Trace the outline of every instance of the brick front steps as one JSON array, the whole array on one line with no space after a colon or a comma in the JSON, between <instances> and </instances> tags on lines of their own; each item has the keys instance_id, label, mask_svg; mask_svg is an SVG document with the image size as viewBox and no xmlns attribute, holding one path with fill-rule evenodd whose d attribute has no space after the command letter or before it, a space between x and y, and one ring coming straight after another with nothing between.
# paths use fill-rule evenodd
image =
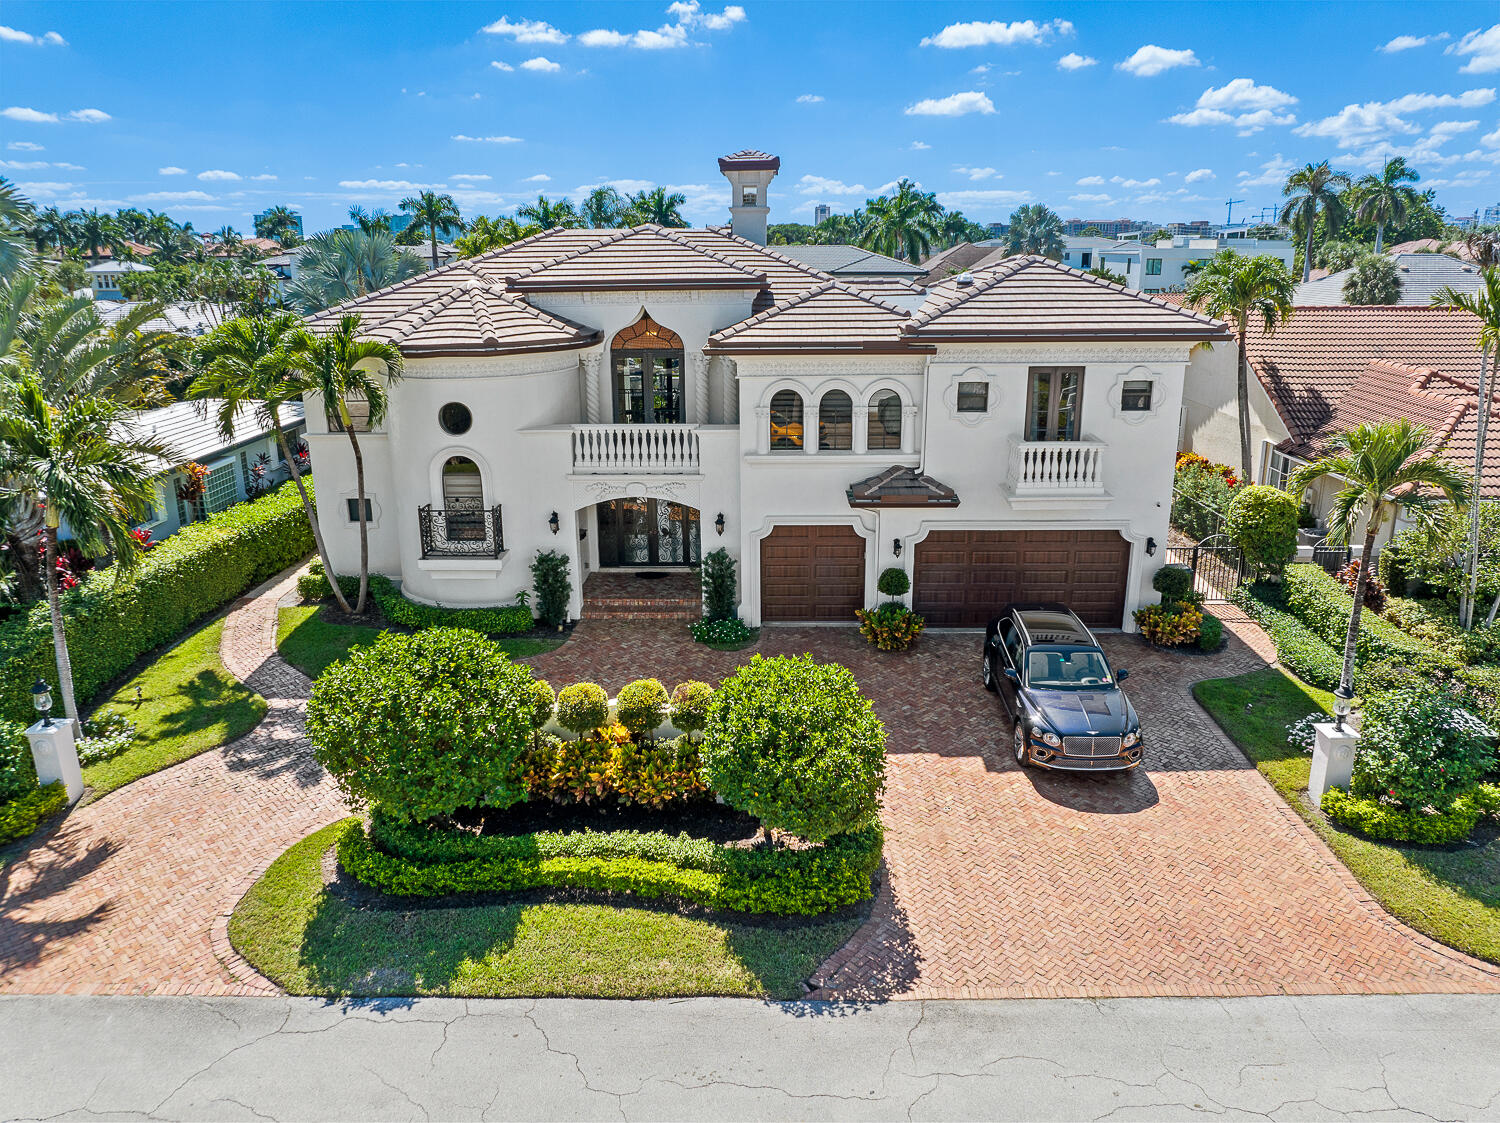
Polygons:
<instances>
[{"instance_id":1,"label":"brick front steps","mask_svg":"<svg viewBox=\"0 0 1500 1123\"><path fill-rule=\"evenodd\" d=\"M594 572L585 580L583 618L593 620L609 620L689 622L701 617L701 595L696 574L686 570L612 571ZM660 577L646 577L644 573L665 573Z\"/></svg>"}]
</instances>

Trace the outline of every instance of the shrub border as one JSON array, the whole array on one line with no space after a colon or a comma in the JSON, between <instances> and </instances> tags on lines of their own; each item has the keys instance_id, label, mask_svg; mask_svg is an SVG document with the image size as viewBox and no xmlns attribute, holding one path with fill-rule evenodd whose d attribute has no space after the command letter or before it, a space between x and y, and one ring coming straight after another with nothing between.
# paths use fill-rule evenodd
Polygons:
<instances>
[{"instance_id":1,"label":"shrub border","mask_svg":"<svg viewBox=\"0 0 1500 1123\"><path fill-rule=\"evenodd\" d=\"M0 845L31 834L43 821L56 815L65 809L68 803L67 793L64 784L59 780L48 785L40 787L0 806Z\"/></svg>"},{"instance_id":2,"label":"shrub border","mask_svg":"<svg viewBox=\"0 0 1500 1123\"><path fill-rule=\"evenodd\" d=\"M490 608L452 608L419 604L405 597L387 576L371 573L369 580L369 593L387 619L398 626L415 629L438 627L460 627L490 635L515 635L530 631L536 624L527 605L513 605ZM298 593L304 600L315 601L332 597L331 584L316 559L308 572L298 579ZM349 598L358 592L358 577L339 576L340 587Z\"/></svg>"},{"instance_id":3,"label":"shrub border","mask_svg":"<svg viewBox=\"0 0 1500 1123\"><path fill-rule=\"evenodd\" d=\"M1448 812L1430 814L1394 808L1375 800L1356 797L1340 788L1329 788L1323 795L1320 806L1329 819L1341 827L1370 838L1396 842L1440 845L1461 842L1467 838L1482 817L1500 813L1500 787L1481 785L1478 789L1457 798Z\"/></svg>"}]
</instances>

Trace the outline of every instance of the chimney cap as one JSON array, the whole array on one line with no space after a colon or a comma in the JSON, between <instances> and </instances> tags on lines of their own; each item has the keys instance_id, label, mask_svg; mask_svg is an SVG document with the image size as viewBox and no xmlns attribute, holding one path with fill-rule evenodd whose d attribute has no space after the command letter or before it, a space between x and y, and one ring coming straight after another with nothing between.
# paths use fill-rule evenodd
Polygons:
<instances>
[{"instance_id":1,"label":"chimney cap","mask_svg":"<svg viewBox=\"0 0 1500 1123\"><path fill-rule=\"evenodd\" d=\"M780 158L758 150L741 150L726 156L721 156L718 160L719 170L723 172L734 170L768 170L774 172L779 171Z\"/></svg>"}]
</instances>

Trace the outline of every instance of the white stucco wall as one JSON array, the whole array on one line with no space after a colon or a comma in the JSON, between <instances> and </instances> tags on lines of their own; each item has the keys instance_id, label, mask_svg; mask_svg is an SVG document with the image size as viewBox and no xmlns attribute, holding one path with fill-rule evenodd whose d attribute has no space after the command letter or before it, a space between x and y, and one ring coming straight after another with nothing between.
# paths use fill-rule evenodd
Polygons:
<instances>
[{"instance_id":1,"label":"white stucco wall","mask_svg":"<svg viewBox=\"0 0 1500 1123\"><path fill-rule=\"evenodd\" d=\"M1181 431L1178 441L1179 450L1193 451L1215 462L1239 468L1241 464L1237 379L1238 347L1235 342L1221 342L1195 349L1187 368ZM1263 444L1268 441L1274 446L1287 439L1289 433L1254 371L1248 371L1251 432L1252 473L1258 483L1263 469Z\"/></svg>"}]
</instances>

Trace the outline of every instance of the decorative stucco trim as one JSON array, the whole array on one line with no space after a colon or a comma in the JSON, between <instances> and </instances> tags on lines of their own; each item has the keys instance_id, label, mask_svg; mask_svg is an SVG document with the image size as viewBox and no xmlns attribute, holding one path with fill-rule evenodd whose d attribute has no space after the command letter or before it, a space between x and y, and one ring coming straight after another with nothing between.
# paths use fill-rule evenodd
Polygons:
<instances>
[{"instance_id":1,"label":"decorative stucco trim","mask_svg":"<svg viewBox=\"0 0 1500 1123\"><path fill-rule=\"evenodd\" d=\"M970 428L974 428L991 420L998 415L1001 398L1000 392L1001 380L997 373L978 366L970 366L951 374L943 390L942 399L952 421ZM959 383L982 382L987 386L987 407L984 411L972 412L960 412L958 408Z\"/></svg>"},{"instance_id":2,"label":"decorative stucco trim","mask_svg":"<svg viewBox=\"0 0 1500 1123\"><path fill-rule=\"evenodd\" d=\"M1145 365L1138 365L1116 375L1113 383L1107 394L1107 402L1115 417L1128 424L1137 425L1145 421L1153 419L1158 415L1163 398L1160 374ZM1151 385L1151 409L1142 411L1125 411L1122 404L1124 383L1128 381L1149 381Z\"/></svg>"}]
</instances>

